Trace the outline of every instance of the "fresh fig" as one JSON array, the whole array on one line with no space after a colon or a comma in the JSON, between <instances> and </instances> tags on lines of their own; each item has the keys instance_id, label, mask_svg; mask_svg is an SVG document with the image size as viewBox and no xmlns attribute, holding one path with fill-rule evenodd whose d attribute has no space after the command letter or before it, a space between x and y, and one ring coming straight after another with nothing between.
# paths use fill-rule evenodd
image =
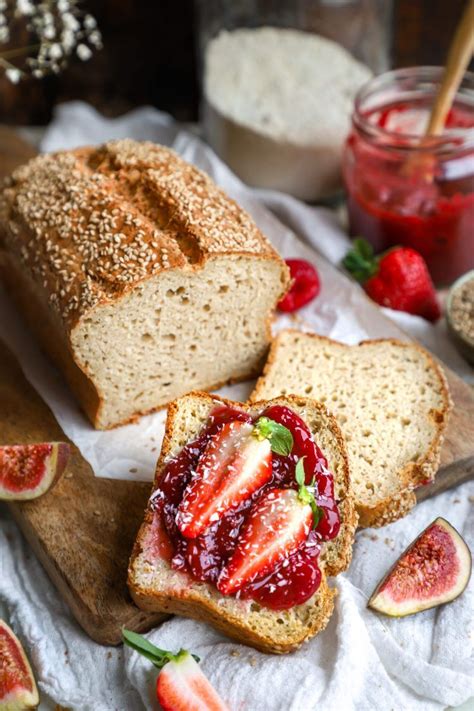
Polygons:
<instances>
[{"instance_id":1,"label":"fresh fig","mask_svg":"<svg viewBox=\"0 0 474 711\"><path fill-rule=\"evenodd\" d=\"M412 614L452 601L464 591L471 575L472 561L468 546L458 532L443 518L437 518L426 528L404 552L377 587L369 601L368 607L390 616L400 617Z\"/></svg>"},{"instance_id":2,"label":"fresh fig","mask_svg":"<svg viewBox=\"0 0 474 711\"><path fill-rule=\"evenodd\" d=\"M36 444L0 446L0 499L7 500L27 500L37 498L46 492L58 479L64 471L70 455L70 446L65 443L54 442Z\"/></svg>"},{"instance_id":3,"label":"fresh fig","mask_svg":"<svg viewBox=\"0 0 474 711\"><path fill-rule=\"evenodd\" d=\"M0 711L21 711L36 708L39 703L39 696L32 670L20 642L11 629L4 621L0 620Z\"/></svg>"}]
</instances>

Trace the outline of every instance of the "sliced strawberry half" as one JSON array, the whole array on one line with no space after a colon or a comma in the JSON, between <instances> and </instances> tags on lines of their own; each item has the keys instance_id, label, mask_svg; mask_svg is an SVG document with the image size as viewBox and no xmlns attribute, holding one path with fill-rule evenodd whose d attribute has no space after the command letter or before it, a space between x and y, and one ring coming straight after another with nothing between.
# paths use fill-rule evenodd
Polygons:
<instances>
[{"instance_id":1,"label":"sliced strawberry half","mask_svg":"<svg viewBox=\"0 0 474 711\"><path fill-rule=\"evenodd\" d=\"M272 477L272 466L271 445L269 439L264 438L260 439L256 436L254 426L247 422L233 421L224 425L210 440L197 466L195 475L185 491L176 516L176 522L182 535L188 538L197 538L228 509L236 506L265 484Z\"/></svg>"},{"instance_id":2,"label":"sliced strawberry half","mask_svg":"<svg viewBox=\"0 0 474 711\"><path fill-rule=\"evenodd\" d=\"M222 570L217 583L218 590L224 594L233 594L245 584L271 571L281 562L297 550L305 541L312 527L313 515L311 506L302 502L299 497L298 492L292 489L270 489L256 504L251 511L243 529L240 539L234 552L227 564Z\"/></svg>"},{"instance_id":3,"label":"sliced strawberry half","mask_svg":"<svg viewBox=\"0 0 474 711\"><path fill-rule=\"evenodd\" d=\"M248 518L243 527L241 535L233 554L222 570L217 582L217 589L224 594L232 594L248 583L273 571L301 547L305 543L312 528L317 526L322 513L316 502L314 482L308 487L305 483L304 457L298 461L295 470L295 478L299 489L272 489L261 496L252 508Z\"/></svg>"},{"instance_id":4,"label":"sliced strawberry half","mask_svg":"<svg viewBox=\"0 0 474 711\"><path fill-rule=\"evenodd\" d=\"M201 670L198 664L199 658L183 649L176 654L156 647L144 637L129 630L122 629L124 643L145 657L156 667L161 670L157 679L156 690L157 698L164 711L229 711L228 707L223 701Z\"/></svg>"},{"instance_id":5,"label":"sliced strawberry half","mask_svg":"<svg viewBox=\"0 0 474 711\"><path fill-rule=\"evenodd\" d=\"M175 660L168 662L158 676L156 689L158 701L165 711L228 711L228 707L224 703L201 670L192 655L185 651L177 655Z\"/></svg>"}]
</instances>

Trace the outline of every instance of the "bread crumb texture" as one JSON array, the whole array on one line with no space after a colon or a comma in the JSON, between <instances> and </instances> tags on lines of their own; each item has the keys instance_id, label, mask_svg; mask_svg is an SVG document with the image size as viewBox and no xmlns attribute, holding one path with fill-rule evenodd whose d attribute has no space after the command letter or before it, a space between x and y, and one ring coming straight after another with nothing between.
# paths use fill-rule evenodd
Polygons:
<instances>
[{"instance_id":1,"label":"bread crumb texture","mask_svg":"<svg viewBox=\"0 0 474 711\"><path fill-rule=\"evenodd\" d=\"M273 343L264 373L251 397L257 399L293 394L311 397L325 404L335 416L345 437L351 470L351 482L362 525L383 525L404 515L416 503L413 489L435 475L439 462L439 453L451 405L449 394L442 370L426 350L416 345L390 339L363 342L358 346L349 346L326 338L294 331L287 331L279 334Z\"/></svg>"}]
</instances>

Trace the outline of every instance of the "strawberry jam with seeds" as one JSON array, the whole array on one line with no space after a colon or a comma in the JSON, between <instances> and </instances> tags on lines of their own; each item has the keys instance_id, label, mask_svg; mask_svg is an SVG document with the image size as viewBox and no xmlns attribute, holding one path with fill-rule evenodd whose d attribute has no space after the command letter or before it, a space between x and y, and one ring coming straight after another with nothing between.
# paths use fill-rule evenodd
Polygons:
<instances>
[{"instance_id":1,"label":"strawberry jam with seeds","mask_svg":"<svg viewBox=\"0 0 474 711\"><path fill-rule=\"evenodd\" d=\"M347 139L342 160L343 177L346 187L350 234L355 237L364 237L372 244L377 254L396 246L411 247L423 256L435 285L448 285L458 277L474 267L474 74L467 72L458 90L441 135L424 137L431 109L441 78L442 69L435 67L416 67L395 70L375 78L358 93L352 118L352 129Z\"/></svg>"},{"instance_id":2,"label":"strawberry jam with seeds","mask_svg":"<svg viewBox=\"0 0 474 711\"><path fill-rule=\"evenodd\" d=\"M303 545L268 574L251 581L238 591L237 597L251 598L263 605L276 610L290 608L307 600L317 591L321 581L321 574L318 563L321 542L337 537L340 526L339 510L334 495L334 483L326 458L315 443L309 430L299 416L287 407L275 405L268 408L255 418L238 409L222 405L212 411L206 427L195 440L189 443L166 465L160 481L160 486L153 496L154 509L159 512L173 548L171 564L174 569L185 571L197 580L215 584L223 567L234 552L241 529L252 507L267 490L274 488L298 488L295 478L296 462L303 456L307 485L315 478L317 488L316 500L323 513L315 530L311 531ZM225 424L236 420L252 423L260 416L265 416L285 426L291 431L294 443L290 456L284 456L272 453L272 478L236 506L224 512L216 522L210 525L204 533L195 538L184 538L176 523L177 511L186 489L211 438L219 432Z\"/></svg>"}]
</instances>

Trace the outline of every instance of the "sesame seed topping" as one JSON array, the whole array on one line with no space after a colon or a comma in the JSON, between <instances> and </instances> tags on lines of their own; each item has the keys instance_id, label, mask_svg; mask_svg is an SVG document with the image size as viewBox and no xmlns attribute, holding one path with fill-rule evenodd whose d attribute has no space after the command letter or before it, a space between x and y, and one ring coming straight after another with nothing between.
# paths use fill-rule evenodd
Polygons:
<instances>
[{"instance_id":1,"label":"sesame seed topping","mask_svg":"<svg viewBox=\"0 0 474 711\"><path fill-rule=\"evenodd\" d=\"M5 245L19 257L32 276L45 291L51 305L68 325L100 303L110 302L148 276L167 268L184 266L189 262L199 262L204 254L222 253L273 254L272 249L249 216L231 200L203 173L183 160L171 150L151 143L140 143L127 139L111 142L101 147L39 156L17 169L0 190L0 221L6 226Z\"/></svg>"}]
</instances>

